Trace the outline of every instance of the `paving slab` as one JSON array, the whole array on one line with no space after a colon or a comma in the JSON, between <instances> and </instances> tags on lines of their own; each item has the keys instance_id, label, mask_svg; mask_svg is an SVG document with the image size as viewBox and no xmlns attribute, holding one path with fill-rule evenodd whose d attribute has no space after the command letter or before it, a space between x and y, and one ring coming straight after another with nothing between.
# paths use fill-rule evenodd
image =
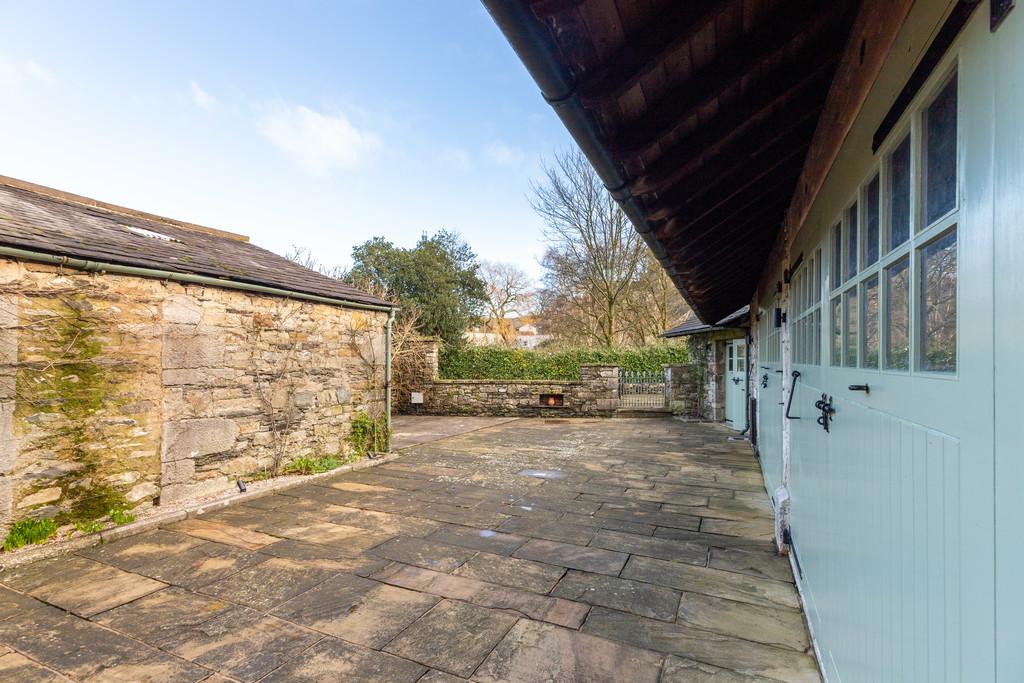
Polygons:
<instances>
[{"instance_id":1,"label":"paving slab","mask_svg":"<svg viewBox=\"0 0 1024 683\"><path fill-rule=\"evenodd\" d=\"M534 538L578 545L587 545L593 537L596 531L595 526L586 526L563 522L558 519L533 519L525 517L511 517L497 528L501 531Z\"/></svg>"},{"instance_id":2,"label":"paving slab","mask_svg":"<svg viewBox=\"0 0 1024 683\"><path fill-rule=\"evenodd\" d=\"M506 557L485 553L480 553L469 559L466 563L454 570L453 574L477 579L491 583L503 585L543 594L548 593L565 573L566 568L518 558Z\"/></svg>"},{"instance_id":3,"label":"paving slab","mask_svg":"<svg viewBox=\"0 0 1024 683\"><path fill-rule=\"evenodd\" d=\"M517 617L498 611L462 602L444 600L393 640L384 650L457 676L469 677L496 645L516 622Z\"/></svg>"},{"instance_id":4,"label":"paving slab","mask_svg":"<svg viewBox=\"0 0 1024 683\"><path fill-rule=\"evenodd\" d=\"M241 681L255 681L281 666L290 659L299 655L324 637L320 634L300 627L271 616L265 616L244 607L233 608L185 631L165 648L181 657Z\"/></svg>"},{"instance_id":5,"label":"paving slab","mask_svg":"<svg viewBox=\"0 0 1024 683\"><path fill-rule=\"evenodd\" d=\"M155 529L140 534L124 538L108 543L103 543L76 551L77 555L102 562L127 571L137 571L138 567L148 566L167 558L177 556L195 547L208 543L204 539L163 529Z\"/></svg>"},{"instance_id":6,"label":"paving slab","mask_svg":"<svg viewBox=\"0 0 1024 683\"><path fill-rule=\"evenodd\" d=\"M373 578L395 585L447 598L461 600L485 607L504 610L514 614L575 629L582 624L589 610L588 605L556 597L550 597L461 576L445 574L407 565L395 565L375 574Z\"/></svg>"},{"instance_id":7,"label":"paving slab","mask_svg":"<svg viewBox=\"0 0 1024 683\"><path fill-rule=\"evenodd\" d=\"M158 647L162 647L179 641L187 632L203 623L236 608L231 603L178 588L169 588L108 611L98 617L96 621L116 631Z\"/></svg>"},{"instance_id":8,"label":"paving slab","mask_svg":"<svg viewBox=\"0 0 1024 683\"><path fill-rule=\"evenodd\" d=\"M771 540L774 536L774 523L768 519L746 520L736 520L703 518L701 523L700 530L706 533L720 534L762 540Z\"/></svg>"},{"instance_id":9,"label":"paving slab","mask_svg":"<svg viewBox=\"0 0 1024 683\"><path fill-rule=\"evenodd\" d=\"M438 670L431 670L416 682L419 683L466 683L468 679L461 678Z\"/></svg>"},{"instance_id":10,"label":"paving slab","mask_svg":"<svg viewBox=\"0 0 1024 683\"><path fill-rule=\"evenodd\" d=\"M352 507L331 505L325 508L322 513L325 518L336 523L360 527L382 533L407 536L424 537L440 529L442 524L436 521L367 510Z\"/></svg>"},{"instance_id":11,"label":"paving slab","mask_svg":"<svg viewBox=\"0 0 1024 683\"><path fill-rule=\"evenodd\" d=\"M463 564L474 555L475 551L466 548L414 538L399 537L385 543L372 550L372 554L395 561L444 572L449 572Z\"/></svg>"},{"instance_id":12,"label":"paving slab","mask_svg":"<svg viewBox=\"0 0 1024 683\"><path fill-rule=\"evenodd\" d=\"M110 680L165 680L198 681L209 675L209 671L84 619L52 607L26 611L17 618L0 622L0 640L39 664L76 680L104 677ZM136 677L141 670L147 672L145 677Z\"/></svg>"},{"instance_id":13,"label":"paving slab","mask_svg":"<svg viewBox=\"0 0 1024 683\"><path fill-rule=\"evenodd\" d=\"M167 584L86 558L73 556L57 558L43 562L23 566L0 575L0 581L13 588L27 593L39 599L81 616L91 616L164 588Z\"/></svg>"},{"instance_id":14,"label":"paving slab","mask_svg":"<svg viewBox=\"0 0 1024 683\"><path fill-rule=\"evenodd\" d=\"M281 605L272 612L275 616L348 641L373 648L381 648L408 626L440 601L440 597L397 587L349 574L340 574Z\"/></svg>"},{"instance_id":15,"label":"paving slab","mask_svg":"<svg viewBox=\"0 0 1024 683\"><path fill-rule=\"evenodd\" d=\"M487 658L473 677L478 683L548 683L552 681L585 681L589 683L658 683L661 657L657 654L590 635L528 620L518 622Z\"/></svg>"},{"instance_id":16,"label":"paving slab","mask_svg":"<svg viewBox=\"0 0 1024 683\"><path fill-rule=\"evenodd\" d=\"M803 617L800 613L792 610L760 606L694 593L683 593L679 606L677 622L698 628L752 641L802 651L808 650L810 644Z\"/></svg>"},{"instance_id":17,"label":"paving slab","mask_svg":"<svg viewBox=\"0 0 1024 683\"><path fill-rule=\"evenodd\" d=\"M278 540L276 537L220 522L215 522L200 518L191 518L169 525L167 528L200 538L252 550L257 550Z\"/></svg>"},{"instance_id":18,"label":"paving slab","mask_svg":"<svg viewBox=\"0 0 1024 683\"><path fill-rule=\"evenodd\" d=\"M204 586L200 589L202 593L247 606L256 610L267 611L279 604L325 581L335 574L333 571L312 566L301 561L276 558L270 558L259 564L248 568L219 581Z\"/></svg>"},{"instance_id":19,"label":"paving slab","mask_svg":"<svg viewBox=\"0 0 1024 683\"><path fill-rule=\"evenodd\" d=\"M632 556L621 573L622 577L665 586L688 592L695 592L727 599L769 606L780 606L795 610L800 610L800 602L793 585L783 582L759 578L731 572L638 556Z\"/></svg>"},{"instance_id":20,"label":"paving slab","mask_svg":"<svg viewBox=\"0 0 1024 683\"><path fill-rule=\"evenodd\" d=\"M208 541L179 534L173 534L198 541L184 549L164 555L146 553L134 554L132 543L134 537L126 538L109 545L123 544L123 548L110 555L98 551L90 556L102 561L169 584L194 589L227 577L241 570L264 561L264 557L257 553L233 546ZM109 546L102 545L95 548L104 548ZM87 554L82 550L81 555Z\"/></svg>"},{"instance_id":21,"label":"paving slab","mask_svg":"<svg viewBox=\"0 0 1024 683\"><path fill-rule=\"evenodd\" d=\"M316 683L326 680L366 683L412 683L418 680L426 669L421 665L377 651L335 639L325 639L294 660L283 666L262 680L267 683L303 682Z\"/></svg>"},{"instance_id":22,"label":"paving slab","mask_svg":"<svg viewBox=\"0 0 1024 683\"><path fill-rule=\"evenodd\" d=\"M377 571L387 565L389 560L371 557L364 554L352 556L348 549L310 543L292 539L286 539L262 548L257 556L261 561L267 556L301 561L304 565L331 571L350 573L364 576Z\"/></svg>"},{"instance_id":23,"label":"paving slab","mask_svg":"<svg viewBox=\"0 0 1024 683\"><path fill-rule=\"evenodd\" d=\"M774 681L762 677L743 674L707 664L674 656L669 656L664 663L661 683L775 683Z\"/></svg>"},{"instance_id":24,"label":"paving slab","mask_svg":"<svg viewBox=\"0 0 1024 683\"><path fill-rule=\"evenodd\" d=\"M0 680L9 681L13 683L53 683L71 680L36 663L19 653L6 649L0 656Z\"/></svg>"},{"instance_id":25,"label":"paving slab","mask_svg":"<svg viewBox=\"0 0 1024 683\"><path fill-rule=\"evenodd\" d=\"M626 562L628 555L624 553L543 540L532 540L512 554L516 557L559 566L597 573L617 575Z\"/></svg>"},{"instance_id":26,"label":"paving slab","mask_svg":"<svg viewBox=\"0 0 1024 683\"><path fill-rule=\"evenodd\" d=\"M503 555L509 555L528 541L526 537L494 531L490 529L453 525L447 525L428 536L427 540Z\"/></svg>"},{"instance_id":27,"label":"paving slab","mask_svg":"<svg viewBox=\"0 0 1024 683\"><path fill-rule=\"evenodd\" d=\"M656 538L602 529L593 537L590 546L644 556L702 566L707 564L709 550L708 546L693 542Z\"/></svg>"},{"instance_id":28,"label":"paving slab","mask_svg":"<svg viewBox=\"0 0 1024 683\"><path fill-rule=\"evenodd\" d=\"M595 606L583 627L584 632L627 643L642 648L676 655L750 675L767 677L790 683L821 683L815 660L805 653L765 645L685 626L645 618Z\"/></svg>"},{"instance_id":29,"label":"paving slab","mask_svg":"<svg viewBox=\"0 0 1024 683\"><path fill-rule=\"evenodd\" d=\"M607 607L665 621L675 621L680 596L679 592L665 587L599 574L569 570L551 592L552 596L562 597L570 600Z\"/></svg>"},{"instance_id":30,"label":"paving slab","mask_svg":"<svg viewBox=\"0 0 1024 683\"><path fill-rule=\"evenodd\" d=\"M719 569L793 583L794 579L789 559L774 552L766 552L736 548L712 548L708 566Z\"/></svg>"}]
</instances>

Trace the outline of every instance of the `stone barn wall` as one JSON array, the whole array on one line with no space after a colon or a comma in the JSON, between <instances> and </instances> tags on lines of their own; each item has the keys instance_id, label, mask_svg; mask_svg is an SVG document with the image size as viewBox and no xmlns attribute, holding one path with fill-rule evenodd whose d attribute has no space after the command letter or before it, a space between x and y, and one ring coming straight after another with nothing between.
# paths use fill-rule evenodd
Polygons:
<instances>
[{"instance_id":1,"label":"stone barn wall","mask_svg":"<svg viewBox=\"0 0 1024 683\"><path fill-rule=\"evenodd\" d=\"M384 406L385 315L224 289L0 260L0 538L10 523L26 517L53 517L62 523L100 518L112 508L181 501L230 490L237 476L272 469L300 456L347 455L350 420L359 412L380 416Z\"/></svg>"}]
</instances>

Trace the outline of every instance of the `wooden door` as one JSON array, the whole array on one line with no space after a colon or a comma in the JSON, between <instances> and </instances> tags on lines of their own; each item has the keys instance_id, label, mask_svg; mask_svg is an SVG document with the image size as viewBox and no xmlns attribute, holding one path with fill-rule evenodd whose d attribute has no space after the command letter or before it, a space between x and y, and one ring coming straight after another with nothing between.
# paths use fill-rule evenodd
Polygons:
<instances>
[{"instance_id":1,"label":"wooden door","mask_svg":"<svg viewBox=\"0 0 1024 683\"><path fill-rule=\"evenodd\" d=\"M725 421L729 426L738 431L744 431L747 427L747 347L744 339L728 341L726 349L725 395Z\"/></svg>"}]
</instances>

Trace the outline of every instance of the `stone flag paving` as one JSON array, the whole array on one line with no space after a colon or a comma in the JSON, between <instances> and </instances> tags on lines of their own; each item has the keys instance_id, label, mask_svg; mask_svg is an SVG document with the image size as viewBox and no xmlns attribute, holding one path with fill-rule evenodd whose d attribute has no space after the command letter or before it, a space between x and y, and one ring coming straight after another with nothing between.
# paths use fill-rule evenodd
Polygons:
<instances>
[{"instance_id":1,"label":"stone flag paving","mask_svg":"<svg viewBox=\"0 0 1024 683\"><path fill-rule=\"evenodd\" d=\"M752 448L722 427L659 419L566 420L517 419L413 445L395 462L310 483L114 542L0 573L0 681L346 681L399 683L609 681L638 683L820 681L787 560L773 552L771 510Z\"/></svg>"}]
</instances>

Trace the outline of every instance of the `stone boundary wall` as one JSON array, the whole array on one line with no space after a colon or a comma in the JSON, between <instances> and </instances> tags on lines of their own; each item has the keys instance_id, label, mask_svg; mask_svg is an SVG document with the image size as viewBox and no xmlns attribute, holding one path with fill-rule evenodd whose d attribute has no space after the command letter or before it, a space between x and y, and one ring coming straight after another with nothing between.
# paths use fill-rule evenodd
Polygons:
<instances>
[{"instance_id":1,"label":"stone boundary wall","mask_svg":"<svg viewBox=\"0 0 1024 683\"><path fill-rule=\"evenodd\" d=\"M61 523L99 519L112 508L178 502L231 491L238 476L273 468L301 456L347 455L350 423L356 413L382 414L384 405L385 313L366 312L227 289L92 272L0 259L0 539L11 523L26 517L54 517Z\"/></svg>"},{"instance_id":2,"label":"stone boundary wall","mask_svg":"<svg viewBox=\"0 0 1024 683\"><path fill-rule=\"evenodd\" d=\"M411 340L403 356L396 364L395 391L392 398L394 412L402 414L497 416L611 416L618 406L619 370L617 366L594 364L581 365L579 381L517 380L452 380L438 379L438 342L433 339ZM540 405L540 394L563 394L565 404L560 407L545 407ZM423 404L413 405L410 400L412 392L423 393Z\"/></svg>"},{"instance_id":3,"label":"stone boundary wall","mask_svg":"<svg viewBox=\"0 0 1024 683\"><path fill-rule=\"evenodd\" d=\"M613 365L587 364L580 366L580 381L516 380L454 380L438 379L439 343L436 339L418 339L409 341L395 368L395 388L392 399L395 412L401 414L498 416L612 416L618 408L619 367ZM671 391L670 407L673 414L696 420L702 418L703 371L698 365L665 366ZM564 406L555 408L542 407L539 400L541 394L563 394ZM423 404L413 405L410 399L413 391L423 394Z\"/></svg>"}]
</instances>

